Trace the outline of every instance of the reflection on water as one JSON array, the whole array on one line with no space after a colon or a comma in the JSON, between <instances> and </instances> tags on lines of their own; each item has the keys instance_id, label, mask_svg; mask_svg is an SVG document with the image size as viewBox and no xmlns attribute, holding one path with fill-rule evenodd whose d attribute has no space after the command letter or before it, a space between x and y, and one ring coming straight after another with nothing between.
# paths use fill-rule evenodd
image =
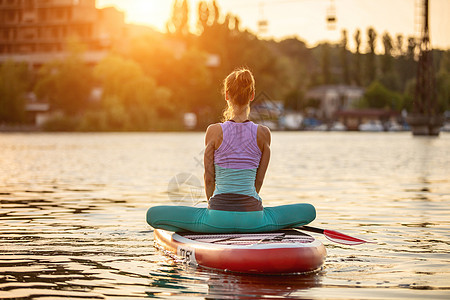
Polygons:
<instances>
[{"instance_id":1,"label":"reflection on water","mask_svg":"<svg viewBox=\"0 0 450 300\"><path fill-rule=\"evenodd\" d=\"M145 221L145 213L148 206L170 202L167 192L169 181L177 174L185 172L202 178L201 159L204 136L200 133L81 134L0 134L0 299L58 297L87 299L186 298L228 299L237 298L256 299L260 298L395 299L429 298L446 299L450 298L450 155L450 135L442 134L438 139L414 138L408 134L384 134L277 132L273 134L272 159L261 195L266 206L299 202L311 202L317 207L318 215L315 226L333 229L374 240L377 244L350 246L334 244L319 236L328 249L328 257L322 271L308 275L264 276L233 274L185 266L174 261L153 247L153 236Z\"/></svg>"}]
</instances>

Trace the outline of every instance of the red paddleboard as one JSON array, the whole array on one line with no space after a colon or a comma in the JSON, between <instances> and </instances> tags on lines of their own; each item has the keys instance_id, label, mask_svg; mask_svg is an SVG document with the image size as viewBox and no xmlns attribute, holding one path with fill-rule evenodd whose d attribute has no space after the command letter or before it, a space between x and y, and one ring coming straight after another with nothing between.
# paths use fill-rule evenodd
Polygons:
<instances>
[{"instance_id":1,"label":"red paddleboard","mask_svg":"<svg viewBox=\"0 0 450 300\"><path fill-rule=\"evenodd\" d=\"M226 271L248 273L281 274L310 272L319 269L324 262L326 255L326 249L320 241L305 233L290 229L265 233L243 233L221 234L191 233L176 233L159 229L155 229L154 234L156 246L168 252L172 257L181 258L187 263L207 268L217 269Z\"/></svg>"}]
</instances>

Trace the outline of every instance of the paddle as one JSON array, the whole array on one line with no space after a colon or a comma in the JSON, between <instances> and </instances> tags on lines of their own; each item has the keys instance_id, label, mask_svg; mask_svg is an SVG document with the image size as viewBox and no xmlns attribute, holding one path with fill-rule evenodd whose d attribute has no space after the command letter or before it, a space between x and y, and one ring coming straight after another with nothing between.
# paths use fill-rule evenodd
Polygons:
<instances>
[{"instance_id":1,"label":"paddle","mask_svg":"<svg viewBox=\"0 0 450 300\"><path fill-rule=\"evenodd\" d=\"M343 234L333 230L322 229L308 226L301 226L303 227L293 228L295 230L302 231L300 230L313 232L323 234L327 237L326 238L334 242L347 245L356 245L364 243L376 243L374 242L361 239L349 236L345 234ZM151 233L155 230L151 229L147 231L141 231L141 233L147 233L145 232Z\"/></svg>"},{"instance_id":2,"label":"paddle","mask_svg":"<svg viewBox=\"0 0 450 300\"><path fill-rule=\"evenodd\" d=\"M293 229L299 230L303 230L317 233L324 234L327 239L334 242L347 245L356 245L364 243L374 243L374 242L361 239L354 237L332 230L318 228L314 227L306 226L300 226L302 227L295 228Z\"/></svg>"}]
</instances>

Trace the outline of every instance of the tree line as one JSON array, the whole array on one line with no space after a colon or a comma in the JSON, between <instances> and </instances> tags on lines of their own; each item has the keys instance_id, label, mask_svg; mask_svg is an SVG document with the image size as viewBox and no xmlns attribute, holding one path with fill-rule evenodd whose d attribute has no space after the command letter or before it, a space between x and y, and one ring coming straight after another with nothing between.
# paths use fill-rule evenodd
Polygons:
<instances>
[{"instance_id":1,"label":"tree line","mask_svg":"<svg viewBox=\"0 0 450 300\"><path fill-rule=\"evenodd\" d=\"M89 66L82 61L83 45L75 41L69 42L69 54L66 59L47 63L37 71L30 70L25 64L9 62L0 65L0 123L26 123L24 94L32 92L41 100L49 103L54 114L44 127L50 130L175 130L183 128L182 117L185 112L196 112L201 129L210 123L218 121L225 104L220 89L223 78L236 67L243 66L249 67L255 74L257 92L263 92L272 99L283 101L287 109L301 111L318 104L305 97L306 91L314 86L332 84L358 85L366 88L366 93L356 107L365 108L411 109L414 92L418 47L414 38L398 35L393 38L386 32L380 36L372 27L365 32L358 30L349 37L348 31L343 30L341 40L336 43L323 43L309 49L298 37L287 38L281 41L259 39L253 32L241 29L239 17L229 14L223 15L215 1L200 1L197 7L198 16L195 30L189 28L189 7L186 0L176 0L167 25L167 34L154 33L134 38L128 42L128 46L112 48L107 57L94 66ZM450 51L434 50L433 53L437 92L440 112L448 110L450 105ZM354 38L356 47L354 53L348 49L349 38ZM380 54L375 53L378 43L382 43L384 53ZM364 33L367 37L367 44L362 43ZM100 91L97 98L94 91Z\"/></svg>"}]
</instances>

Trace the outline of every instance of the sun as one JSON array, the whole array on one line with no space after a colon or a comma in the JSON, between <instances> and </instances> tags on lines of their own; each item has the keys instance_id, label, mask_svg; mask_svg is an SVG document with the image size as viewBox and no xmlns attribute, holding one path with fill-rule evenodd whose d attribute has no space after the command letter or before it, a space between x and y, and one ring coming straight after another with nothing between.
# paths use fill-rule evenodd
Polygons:
<instances>
[{"instance_id":1,"label":"sun","mask_svg":"<svg viewBox=\"0 0 450 300\"><path fill-rule=\"evenodd\" d=\"M133 1L126 1L127 8L126 11L127 18L131 23L135 23L157 25L161 24L162 21L166 20L169 15L170 10L170 6L167 5L167 1L155 0L135 0ZM169 11L166 10L169 9Z\"/></svg>"},{"instance_id":2,"label":"sun","mask_svg":"<svg viewBox=\"0 0 450 300\"><path fill-rule=\"evenodd\" d=\"M113 6L125 13L125 22L130 23L148 25L158 28L158 29L163 30L171 11L171 5L172 1L162 0L131 0L133 1L125 0L97 0L97 7L100 8L111 6Z\"/></svg>"}]
</instances>

